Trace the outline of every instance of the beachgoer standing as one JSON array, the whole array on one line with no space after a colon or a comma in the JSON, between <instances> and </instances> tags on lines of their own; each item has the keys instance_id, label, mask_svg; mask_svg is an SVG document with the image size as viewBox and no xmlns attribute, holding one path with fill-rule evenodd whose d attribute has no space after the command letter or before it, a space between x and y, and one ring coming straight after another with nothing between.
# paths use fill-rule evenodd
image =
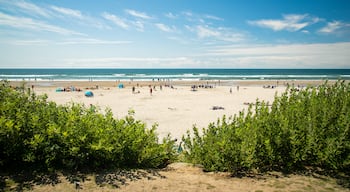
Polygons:
<instances>
[{"instance_id":1,"label":"beachgoer standing","mask_svg":"<svg viewBox=\"0 0 350 192\"><path fill-rule=\"evenodd\" d=\"M153 90L151 86L150 90L150 94L152 97L152 95Z\"/></svg>"},{"instance_id":2,"label":"beachgoer standing","mask_svg":"<svg viewBox=\"0 0 350 192\"><path fill-rule=\"evenodd\" d=\"M90 110L91 112L95 112L96 108L93 104L90 104Z\"/></svg>"},{"instance_id":3,"label":"beachgoer standing","mask_svg":"<svg viewBox=\"0 0 350 192\"><path fill-rule=\"evenodd\" d=\"M232 88L230 88L230 92L232 95Z\"/></svg>"}]
</instances>

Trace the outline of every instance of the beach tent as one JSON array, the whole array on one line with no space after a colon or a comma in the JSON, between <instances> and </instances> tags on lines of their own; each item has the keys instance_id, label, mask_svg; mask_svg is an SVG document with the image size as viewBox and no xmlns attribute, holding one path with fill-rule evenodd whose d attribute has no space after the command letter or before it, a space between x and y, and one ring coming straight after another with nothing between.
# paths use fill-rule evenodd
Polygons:
<instances>
[{"instance_id":1,"label":"beach tent","mask_svg":"<svg viewBox=\"0 0 350 192\"><path fill-rule=\"evenodd\" d=\"M121 82L118 86L118 88L124 88L124 86Z\"/></svg>"},{"instance_id":2,"label":"beach tent","mask_svg":"<svg viewBox=\"0 0 350 192\"><path fill-rule=\"evenodd\" d=\"M86 91L85 94L86 97L93 97L93 92L91 91Z\"/></svg>"},{"instance_id":3,"label":"beach tent","mask_svg":"<svg viewBox=\"0 0 350 192\"><path fill-rule=\"evenodd\" d=\"M58 88L57 87L56 92L62 92L64 90L62 88Z\"/></svg>"}]
</instances>

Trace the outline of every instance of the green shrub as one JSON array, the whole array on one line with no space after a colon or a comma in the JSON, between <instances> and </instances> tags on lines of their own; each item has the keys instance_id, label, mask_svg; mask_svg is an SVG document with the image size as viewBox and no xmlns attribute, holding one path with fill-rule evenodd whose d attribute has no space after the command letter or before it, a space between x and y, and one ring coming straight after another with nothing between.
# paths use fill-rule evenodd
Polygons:
<instances>
[{"instance_id":1,"label":"green shrub","mask_svg":"<svg viewBox=\"0 0 350 192\"><path fill-rule=\"evenodd\" d=\"M160 167L164 166L175 159L174 141L169 136L159 143L155 124L151 129L147 129L145 124L139 121L135 120L131 114L123 119L118 120L114 118L112 112L108 109L102 114L94 108L88 108L83 105L74 103L65 106L57 105L56 103L47 101L47 96L37 96L33 93L25 92L23 88L18 91L13 90L8 83L3 81L0 86L0 166L10 166L14 167L32 165L39 165L49 169L76 169L86 168L90 169L101 168L126 167L130 168L134 167L151 168Z\"/></svg>"},{"instance_id":2,"label":"green shrub","mask_svg":"<svg viewBox=\"0 0 350 192\"><path fill-rule=\"evenodd\" d=\"M251 105L246 113L242 112L228 119L224 117L215 124L210 124L200 135L197 128L193 127L193 137L189 132L183 137L185 157L190 162L202 164L209 171L229 171L233 172L249 170L295 170L308 166L312 166L335 170L350 169L350 84L343 81L339 81L333 85L325 84L313 88L309 87L300 91L292 87L288 87L285 93L280 96L276 96L271 106L264 102L256 101L255 105Z\"/></svg>"}]
</instances>

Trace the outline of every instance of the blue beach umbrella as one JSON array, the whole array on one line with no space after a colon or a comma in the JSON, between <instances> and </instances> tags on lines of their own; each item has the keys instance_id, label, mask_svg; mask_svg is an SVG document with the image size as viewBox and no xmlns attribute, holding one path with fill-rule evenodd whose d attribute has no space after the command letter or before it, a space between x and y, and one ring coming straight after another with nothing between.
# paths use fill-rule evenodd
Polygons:
<instances>
[{"instance_id":1,"label":"blue beach umbrella","mask_svg":"<svg viewBox=\"0 0 350 192\"><path fill-rule=\"evenodd\" d=\"M86 97L93 97L93 92L91 91L86 91L85 94Z\"/></svg>"},{"instance_id":2,"label":"blue beach umbrella","mask_svg":"<svg viewBox=\"0 0 350 192\"><path fill-rule=\"evenodd\" d=\"M124 88L124 86L121 82L118 86L120 88Z\"/></svg>"}]
</instances>

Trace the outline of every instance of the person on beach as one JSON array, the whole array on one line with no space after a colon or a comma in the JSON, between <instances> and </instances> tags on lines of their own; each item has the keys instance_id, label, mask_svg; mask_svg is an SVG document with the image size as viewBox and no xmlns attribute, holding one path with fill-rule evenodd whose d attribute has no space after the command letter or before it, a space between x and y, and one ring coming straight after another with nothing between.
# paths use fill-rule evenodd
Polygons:
<instances>
[{"instance_id":1,"label":"person on beach","mask_svg":"<svg viewBox=\"0 0 350 192\"><path fill-rule=\"evenodd\" d=\"M232 88L230 88L230 92L232 95Z\"/></svg>"},{"instance_id":2,"label":"person on beach","mask_svg":"<svg viewBox=\"0 0 350 192\"><path fill-rule=\"evenodd\" d=\"M96 108L93 104L90 104L90 110L91 112L95 112Z\"/></svg>"},{"instance_id":3,"label":"person on beach","mask_svg":"<svg viewBox=\"0 0 350 192\"><path fill-rule=\"evenodd\" d=\"M153 90L151 86L150 90L150 94L152 97L152 95Z\"/></svg>"}]
</instances>

